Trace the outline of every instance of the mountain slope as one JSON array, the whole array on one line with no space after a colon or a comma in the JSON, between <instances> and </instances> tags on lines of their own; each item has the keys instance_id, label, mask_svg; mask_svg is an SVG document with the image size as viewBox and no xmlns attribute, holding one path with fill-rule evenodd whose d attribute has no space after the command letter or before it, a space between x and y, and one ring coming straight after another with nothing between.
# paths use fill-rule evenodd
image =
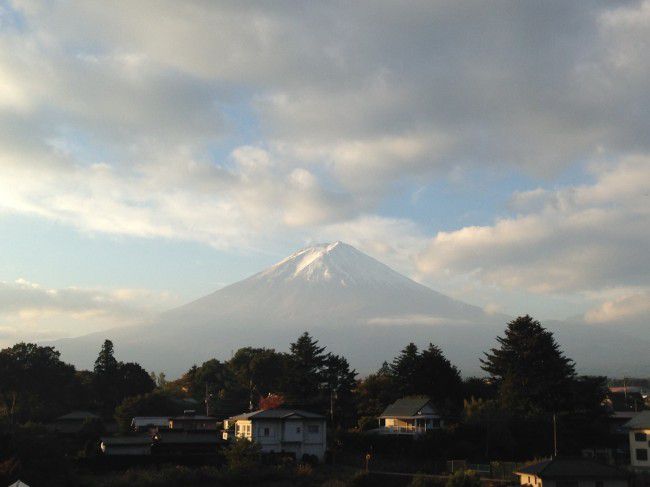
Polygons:
<instances>
[{"instance_id":1,"label":"mountain slope","mask_svg":"<svg viewBox=\"0 0 650 487\"><path fill-rule=\"evenodd\" d=\"M140 326L116 329L55 343L65 359L84 367L91 366L103 338L111 338L121 359L138 361L147 368L177 376L194 364L215 357L226 360L234 350L244 346L263 346L286 350L289 343L305 330L310 332L332 351L346 356L355 368L368 373L385 360L390 360L411 340L425 347L429 341L441 346L450 359L466 373L480 374L479 362L482 352L494 345L494 338L502 332L509 317L502 315L488 315L482 309L452 299L415 282L341 241L302 249L262 272L180 307L164 313L151 323ZM607 330L595 331L582 326L566 326L556 327L568 355L576 359L580 370L601 373L619 370L632 373L631 365L645 367L647 363L630 363L629 356L644 357L649 343L611 333ZM601 346L615 340L632 354L621 357ZM606 357L593 353L600 350Z\"/></svg>"}]
</instances>

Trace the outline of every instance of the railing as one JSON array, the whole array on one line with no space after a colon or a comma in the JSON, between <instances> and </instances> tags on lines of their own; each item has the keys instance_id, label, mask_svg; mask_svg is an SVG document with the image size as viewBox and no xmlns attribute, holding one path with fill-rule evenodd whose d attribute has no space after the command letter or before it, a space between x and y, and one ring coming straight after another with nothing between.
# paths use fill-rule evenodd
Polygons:
<instances>
[{"instance_id":1,"label":"railing","mask_svg":"<svg viewBox=\"0 0 650 487\"><path fill-rule=\"evenodd\" d=\"M428 429L424 426L412 426L385 426L379 429L382 434L424 434Z\"/></svg>"}]
</instances>

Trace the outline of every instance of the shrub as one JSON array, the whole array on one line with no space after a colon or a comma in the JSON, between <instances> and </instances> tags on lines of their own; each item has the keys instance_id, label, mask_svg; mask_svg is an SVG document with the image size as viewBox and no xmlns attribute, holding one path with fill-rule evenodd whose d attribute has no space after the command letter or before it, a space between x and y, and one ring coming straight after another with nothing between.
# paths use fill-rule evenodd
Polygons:
<instances>
[{"instance_id":1,"label":"shrub","mask_svg":"<svg viewBox=\"0 0 650 487\"><path fill-rule=\"evenodd\" d=\"M441 483L435 479L426 476L421 474L416 474L413 478L409 485L411 487L438 487Z\"/></svg>"},{"instance_id":2,"label":"shrub","mask_svg":"<svg viewBox=\"0 0 650 487\"><path fill-rule=\"evenodd\" d=\"M313 473L313 468L310 464L306 463L301 463L296 466L295 471L295 475L298 477L308 477L312 475Z\"/></svg>"},{"instance_id":3,"label":"shrub","mask_svg":"<svg viewBox=\"0 0 650 487\"><path fill-rule=\"evenodd\" d=\"M479 477L473 471L469 470L465 471L461 470L456 472L447 480L446 487L481 487L481 482Z\"/></svg>"},{"instance_id":4,"label":"shrub","mask_svg":"<svg viewBox=\"0 0 650 487\"><path fill-rule=\"evenodd\" d=\"M350 485L356 487L369 487L376 484L372 480L367 472L359 472L353 476L350 482Z\"/></svg>"},{"instance_id":5,"label":"shrub","mask_svg":"<svg viewBox=\"0 0 650 487\"><path fill-rule=\"evenodd\" d=\"M236 474L250 473L261 466L261 454L259 445L243 438L238 438L226 449L224 453L229 471Z\"/></svg>"}]
</instances>

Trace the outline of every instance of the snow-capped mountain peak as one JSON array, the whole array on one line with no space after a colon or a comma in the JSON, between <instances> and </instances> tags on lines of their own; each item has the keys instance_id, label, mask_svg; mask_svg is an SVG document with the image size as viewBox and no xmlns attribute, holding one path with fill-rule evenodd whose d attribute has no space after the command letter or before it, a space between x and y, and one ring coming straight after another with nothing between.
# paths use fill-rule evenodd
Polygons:
<instances>
[{"instance_id":1,"label":"snow-capped mountain peak","mask_svg":"<svg viewBox=\"0 0 650 487\"><path fill-rule=\"evenodd\" d=\"M268 281L283 281L298 280L313 283L329 283L346 286L358 284L391 285L414 283L383 264L353 247L340 241L330 243L323 243L301 249L250 279Z\"/></svg>"}]
</instances>

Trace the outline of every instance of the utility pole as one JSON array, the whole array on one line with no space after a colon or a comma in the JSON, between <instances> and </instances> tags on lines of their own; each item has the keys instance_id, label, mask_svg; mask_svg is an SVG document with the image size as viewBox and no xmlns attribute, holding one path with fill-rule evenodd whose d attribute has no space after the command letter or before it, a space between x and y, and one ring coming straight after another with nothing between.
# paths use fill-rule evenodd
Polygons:
<instances>
[{"instance_id":1,"label":"utility pole","mask_svg":"<svg viewBox=\"0 0 650 487\"><path fill-rule=\"evenodd\" d=\"M558 454L557 443L557 416L555 412L553 415L553 433L554 453L554 458L556 458Z\"/></svg>"},{"instance_id":2,"label":"utility pole","mask_svg":"<svg viewBox=\"0 0 650 487\"><path fill-rule=\"evenodd\" d=\"M209 401L210 396L209 391L209 387L207 382L206 381L205 388L205 398L204 400L205 404L206 416L210 416Z\"/></svg>"},{"instance_id":3,"label":"utility pole","mask_svg":"<svg viewBox=\"0 0 650 487\"><path fill-rule=\"evenodd\" d=\"M249 379L249 411L253 412L253 384L252 379Z\"/></svg>"}]
</instances>

